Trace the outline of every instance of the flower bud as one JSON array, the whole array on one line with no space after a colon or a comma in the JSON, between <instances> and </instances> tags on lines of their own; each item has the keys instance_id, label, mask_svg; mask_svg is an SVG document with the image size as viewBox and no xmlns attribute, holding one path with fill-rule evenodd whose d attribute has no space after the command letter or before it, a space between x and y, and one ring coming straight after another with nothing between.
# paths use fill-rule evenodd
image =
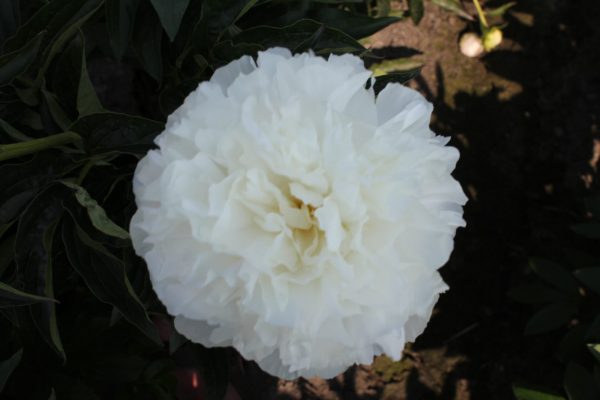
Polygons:
<instances>
[{"instance_id":1,"label":"flower bud","mask_svg":"<svg viewBox=\"0 0 600 400\"><path fill-rule=\"evenodd\" d=\"M480 38L477 34L470 32L463 34L460 40L459 45L461 53L466 56L472 58L476 57L482 54L484 50L484 47Z\"/></svg>"},{"instance_id":2,"label":"flower bud","mask_svg":"<svg viewBox=\"0 0 600 400\"><path fill-rule=\"evenodd\" d=\"M486 51L490 51L499 45L502 41L503 35L500 29L496 27L493 27L483 34L483 46Z\"/></svg>"}]
</instances>

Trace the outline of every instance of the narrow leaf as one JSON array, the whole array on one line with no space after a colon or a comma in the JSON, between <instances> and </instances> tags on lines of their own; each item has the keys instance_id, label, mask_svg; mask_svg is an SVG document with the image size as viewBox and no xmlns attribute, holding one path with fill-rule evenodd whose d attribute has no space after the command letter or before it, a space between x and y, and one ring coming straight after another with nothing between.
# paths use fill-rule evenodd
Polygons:
<instances>
[{"instance_id":1,"label":"narrow leaf","mask_svg":"<svg viewBox=\"0 0 600 400\"><path fill-rule=\"evenodd\" d=\"M45 106L46 106L54 122L64 131L68 130L69 127L72 123L72 121L63 108L54 94L48 91L44 88L42 88L42 92Z\"/></svg>"},{"instance_id":2,"label":"narrow leaf","mask_svg":"<svg viewBox=\"0 0 600 400\"><path fill-rule=\"evenodd\" d=\"M163 124L153 120L122 114L106 112L103 113L91 114L81 118L70 127L72 131L80 134L83 138L86 151L92 154L95 154L112 151L116 151L133 154L142 155L152 148L154 139L164 128Z\"/></svg>"},{"instance_id":3,"label":"narrow leaf","mask_svg":"<svg viewBox=\"0 0 600 400\"><path fill-rule=\"evenodd\" d=\"M465 11L462 4L459 0L431 0L434 4L449 11L453 12L461 17L472 21L476 20L472 16Z\"/></svg>"},{"instance_id":4,"label":"narrow leaf","mask_svg":"<svg viewBox=\"0 0 600 400\"><path fill-rule=\"evenodd\" d=\"M244 31L232 39L233 44L237 45L243 43L260 46L264 49L277 46L284 47L297 51L306 51L307 45L318 54L322 55L333 54L353 53L360 55L368 54L368 50L364 48L361 44L351 37L341 31L327 27L316 21L308 19L304 19L283 27L259 26Z\"/></svg>"},{"instance_id":5,"label":"narrow leaf","mask_svg":"<svg viewBox=\"0 0 600 400\"><path fill-rule=\"evenodd\" d=\"M315 19L329 26L339 30L356 39L360 39L369 36L391 24L401 20L401 18L395 17L390 17L372 18L368 16L354 13L340 9L332 8L319 8L315 15Z\"/></svg>"},{"instance_id":6,"label":"narrow leaf","mask_svg":"<svg viewBox=\"0 0 600 400\"><path fill-rule=\"evenodd\" d=\"M169 37L171 41L173 41L179 29L181 22L189 3L189 0L150 0L159 17L162 25Z\"/></svg>"},{"instance_id":7,"label":"narrow leaf","mask_svg":"<svg viewBox=\"0 0 600 400\"><path fill-rule=\"evenodd\" d=\"M105 211L90 195L83 187L69 182L64 181L63 184L75 190L75 196L79 204L85 208L92 223L95 228L107 235L122 239L129 239L129 233L111 220L107 215Z\"/></svg>"},{"instance_id":8,"label":"narrow leaf","mask_svg":"<svg viewBox=\"0 0 600 400\"><path fill-rule=\"evenodd\" d=\"M36 57L43 38L47 33L44 31L35 36L22 47L10 53L4 55L0 57L0 86L8 84L17 76L26 70Z\"/></svg>"},{"instance_id":9,"label":"narrow leaf","mask_svg":"<svg viewBox=\"0 0 600 400\"><path fill-rule=\"evenodd\" d=\"M585 223L577 224L571 227L573 231L582 236L592 239L599 240L600 238L600 223L593 223Z\"/></svg>"},{"instance_id":10,"label":"narrow leaf","mask_svg":"<svg viewBox=\"0 0 600 400\"><path fill-rule=\"evenodd\" d=\"M413 21L415 25L418 25L423 17L424 13L424 7L423 0L408 0L409 2L409 10L410 16Z\"/></svg>"},{"instance_id":11,"label":"narrow leaf","mask_svg":"<svg viewBox=\"0 0 600 400\"><path fill-rule=\"evenodd\" d=\"M13 263L14 259L14 249L15 239L16 235L14 234L2 239L0 242L0 276L2 276L8 267ZM3 233L2 230L5 229L7 230L9 228L4 228L0 225L0 239ZM11 227L11 224L8 224L7 227Z\"/></svg>"},{"instance_id":12,"label":"narrow leaf","mask_svg":"<svg viewBox=\"0 0 600 400\"><path fill-rule=\"evenodd\" d=\"M414 69L405 71L392 72L385 75L379 76L375 78L374 90L376 95L380 92L390 83L397 83L402 84L414 78L420 74L421 67L419 67Z\"/></svg>"},{"instance_id":13,"label":"narrow leaf","mask_svg":"<svg viewBox=\"0 0 600 400\"><path fill-rule=\"evenodd\" d=\"M508 2L496 8L490 10L486 10L485 13L488 16L502 16L504 13L517 4L516 2Z\"/></svg>"},{"instance_id":14,"label":"narrow leaf","mask_svg":"<svg viewBox=\"0 0 600 400\"><path fill-rule=\"evenodd\" d=\"M79 114L79 117L103 111L103 108L98 98L94 87L89 77L87 67L85 47L84 35L79 31L79 40L75 39L81 43L81 56L79 78L77 96L77 110Z\"/></svg>"},{"instance_id":15,"label":"narrow leaf","mask_svg":"<svg viewBox=\"0 0 600 400\"><path fill-rule=\"evenodd\" d=\"M583 283L588 287L593 290L600 295L600 267L593 267L591 268L587 268L581 269L574 271L575 276Z\"/></svg>"},{"instance_id":16,"label":"narrow leaf","mask_svg":"<svg viewBox=\"0 0 600 400\"><path fill-rule=\"evenodd\" d=\"M589 371L579 364L572 362L568 364L565 374L564 381L564 387L569 399L570 400L597 400L600 396L592 375Z\"/></svg>"},{"instance_id":17,"label":"narrow leaf","mask_svg":"<svg viewBox=\"0 0 600 400\"><path fill-rule=\"evenodd\" d=\"M20 349L8 359L0 362L0 393L2 392L6 383L15 369L16 369L20 362L22 357L23 349Z\"/></svg>"},{"instance_id":18,"label":"narrow leaf","mask_svg":"<svg viewBox=\"0 0 600 400\"><path fill-rule=\"evenodd\" d=\"M5 41L5 40L13 35L17 29L20 23L20 19L19 0L5 0L0 2L0 47Z\"/></svg>"},{"instance_id":19,"label":"narrow leaf","mask_svg":"<svg viewBox=\"0 0 600 400\"><path fill-rule=\"evenodd\" d=\"M136 55L145 71L160 84L162 81L163 70L162 57L162 41L163 33L157 16L153 9L145 7L139 7L135 20L132 42L133 48Z\"/></svg>"},{"instance_id":20,"label":"narrow leaf","mask_svg":"<svg viewBox=\"0 0 600 400\"><path fill-rule=\"evenodd\" d=\"M553 330L562 326L569 322L574 311L573 308L563 304L552 304L543 308L533 315L525 327L525 334L530 335L544 333Z\"/></svg>"},{"instance_id":21,"label":"narrow leaf","mask_svg":"<svg viewBox=\"0 0 600 400\"><path fill-rule=\"evenodd\" d=\"M520 386L513 386L513 393L517 400L565 400L564 397L548 393L549 392L532 389Z\"/></svg>"},{"instance_id":22,"label":"narrow leaf","mask_svg":"<svg viewBox=\"0 0 600 400\"><path fill-rule=\"evenodd\" d=\"M149 318L142 304L133 290L126 274L124 266L121 261L108 252L101 244L91 239L89 235L80 228L72 217L64 220L62 231L63 241L68 258L72 266L81 276L92 293L100 300L117 308L126 319L152 340L157 343L161 343L155 327Z\"/></svg>"},{"instance_id":23,"label":"narrow leaf","mask_svg":"<svg viewBox=\"0 0 600 400\"><path fill-rule=\"evenodd\" d=\"M116 59L120 61L127 51L133 30L136 12L139 4L139 0L106 0L106 25L109 35L111 46Z\"/></svg>"},{"instance_id":24,"label":"narrow leaf","mask_svg":"<svg viewBox=\"0 0 600 400\"><path fill-rule=\"evenodd\" d=\"M578 293L578 287L577 282L570 271L556 263L544 259L534 258L530 260L530 266L539 277L551 285L563 292L563 293L577 295Z\"/></svg>"},{"instance_id":25,"label":"narrow leaf","mask_svg":"<svg viewBox=\"0 0 600 400\"><path fill-rule=\"evenodd\" d=\"M600 361L600 344L596 343L597 344L589 344L587 345L589 350L599 363Z\"/></svg>"},{"instance_id":26,"label":"narrow leaf","mask_svg":"<svg viewBox=\"0 0 600 400\"><path fill-rule=\"evenodd\" d=\"M564 296L562 293L542 283L537 283L535 284L529 284L518 286L511 288L507 294L509 297L518 302L528 304L539 304L555 302Z\"/></svg>"},{"instance_id":27,"label":"narrow leaf","mask_svg":"<svg viewBox=\"0 0 600 400\"><path fill-rule=\"evenodd\" d=\"M4 132L7 135L14 140L19 141L27 141L32 139L32 138L24 134L18 130L16 129L3 119L0 119L0 130Z\"/></svg>"},{"instance_id":28,"label":"narrow leaf","mask_svg":"<svg viewBox=\"0 0 600 400\"><path fill-rule=\"evenodd\" d=\"M0 192L0 224L5 224L18 217L21 211L36 194L49 182L61 176L78 165L64 155L50 151L38 154L33 158L27 162L16 164L6 164L0 165L0 186L2 189Z\"/></svg>"},{"instance_id":29,"label":"narrow leaf","mask_svg":"<svg viewBox=\"0 0 600 400\"><path fill-rule=\"evenodd\" d=\"M68 42L79 29L99 8L103 4L103 0L54 0L47 3L42 7L24 24L18 30L15 35L5 43L5 51L13 51L21 47L42 31L46 31L40 46L40 55L35 63L37 74L35 84L39 87L46 70L56 55L60 53Z\"/></svg>"},{"instance_id":30,"label":"narrow leaf","mask_svg":"<svg viewBox=\"0 0 600 400\"><path fill-rule=\"evenodd\" d=\"M40 193L28 206L20 217L17 232L15 248L17 265L24 277L26 291L50 298L54 298L52 262L52 248L53 238L56 226L63 213L62 202L69 194L69 190L61 185L52 185ZM31 313L35 324L44 339L64 360L65 356L57 326L55 304L50 301L30 306Z\"/></svg>"},{"instance_id":31,"label":"narrow leaf","mask_svg":"<svg viewBox=\"0 0 600 400\"><path fill-rule=\"evenodd\" d=\"M28 305L40 302L55 302L55 300L47 297L39 296L21 291L14 288L0 281L0 307L10 307Z\"/></svg>"}]
</instances>

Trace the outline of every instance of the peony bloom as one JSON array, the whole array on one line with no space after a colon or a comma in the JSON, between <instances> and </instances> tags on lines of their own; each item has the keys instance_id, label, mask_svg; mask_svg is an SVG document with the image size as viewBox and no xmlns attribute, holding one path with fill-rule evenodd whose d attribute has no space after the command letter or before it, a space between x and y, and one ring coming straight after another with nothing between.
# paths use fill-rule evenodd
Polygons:
<instances>
[{"instance_id":1,"label":"peony bloom","mask_svg":"<svg viewBox=\"0 0 600 400\"><path fill-rule=\"evenodd\" d=\"M449 259L457 226L464 226L461 207L467 200L451 173L459 156L457 149L445 146L449 139L435 135L428 127L432 106L420 94L399 84L390 84L375 98L373 90L364 88L371 75L358 57L347 55L322 58L310 53L293 55L288 50L277 48L259 53L257 61L245 56L217 70L210 81L202 83L169 118L164 132L155 140L158 147L139 162L133 184L138 207L130 228L136 252L146 260L155 292L175 319L175 329L193 341L208 346L232 346L271 374L288 379L300 376L333 377L354 363L371 363L374 355L384 353L398 360L407 341L412 341L424 330L439 294L447 289L437 270Z\"/></svg>"}]
</instances>

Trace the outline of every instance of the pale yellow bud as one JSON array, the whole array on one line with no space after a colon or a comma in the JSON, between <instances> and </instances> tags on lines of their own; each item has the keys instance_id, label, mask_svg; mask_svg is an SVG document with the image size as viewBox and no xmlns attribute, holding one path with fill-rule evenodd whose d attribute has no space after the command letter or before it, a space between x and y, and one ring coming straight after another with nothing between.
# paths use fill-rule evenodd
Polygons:
<instances>
[{"instance_id":1,"label":"pale yellow bud","mask_svg":"<svg viewBox=\"0 0 600 400\"><path fill-rule=\"evenodd\" d=\"M483 46L486 51L490 51L499 45L502 41L503 35L500 29L496 27L493 27L487 31L483 36Z\"/></svg>"}]
</instances>

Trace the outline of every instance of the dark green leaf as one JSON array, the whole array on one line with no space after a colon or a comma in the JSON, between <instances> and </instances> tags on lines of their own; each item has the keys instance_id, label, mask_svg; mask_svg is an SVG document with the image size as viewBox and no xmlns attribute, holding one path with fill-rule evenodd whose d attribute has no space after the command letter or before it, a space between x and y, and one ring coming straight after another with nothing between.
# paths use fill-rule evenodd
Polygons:
<instances>
[{"instance_id":1,"label":"dark green leaf","mask_svg":"<svg viewBox=\"0 0 600 400\"><path fill-rule=\"evenodd\" d=\"M32 139L32 138L24 134L18 130L16 129L7 122L1 119L0 120L0 130L2 131L8 136L17 141L27 141Z\"/></svg>"},{"instance_id":2,"label":"dark green leaf","mask_svg":"<svg viewBox=\"0 0 600 400\"><path fill-rule=\"evenodd\" d=\"M578 287L577 282L570 271L560 265L548 260L536 258L530 259L530 266L539 277L554 287L567 294L578 295Z\"/></svg>"},{"instance_id":3,"label":"dark green leaf","mask_svg":"<svg viewBox=\"0 0 600 400\"><path fill-rule=\"evenodd\" d=\"M587 209L595 219L600 219L600 196L591 196L584 199L585 204Z\"/></svg>"},{"instance_id":4,"label":"dark green leaf","mask_svg":"<svg viewBox=\"0 0 600 400\"><path fill-rule=\"evenodd\" d=\"M165 116L169 115L182 104L189 93L198 87L199 81L196 79L189 79L191 80L186 80L180 83L176 86L166 87L161 93L159 99L161 110ZM232 59L227 57L229 57L232 53L226 53L223 59L230 60ZM249 53L241 53L241 55L247 54Z\"/></svg>"},{"instance_id":5,"label":"dark green leaf","mask_svg":"<svg viewBox=\"0 0 600 400\"><path fill-rule=\"evenodd\" d=\"M61 185L52 185L40 193L28 206L20 217L17 232L15 249L17 266L24 277L26 291L50 298L54 297L52 262L52 246L54 233L58 222L63 213L62 202L70 193L69 189ZM57 326L55 304L51 302L31 305L31 313L36 326L48 344L64 359L65 355Z\"/></svg>"},{"instance_id":6,"label":"dark green leaf","mask_svg":"<svg viewBox=\"0 0 600 400\"><path fill-rule=\"evenodd\" d=\"M27 305L36 303L41 302L54 301L56 300L45 297L23 292L12 287L0 281L0 307L9 307Z\"/></svg>"},{"instance_id":7,"label":"dark green leaf","mask_svg":"<svg viewBox=\"0 0 600 400\"><path fill-rule=\"evenodd\" d=\"M14 308L0 308L0 315L4 316L10 323L12 325L15 327L19 328L20 324L17 312L17 308L12 307Z\"/></svg>"},{"instance_id":8,"label":"dark green leaf","mask_svg":"<svg viewBox=\"0 0 600 400\"><path fill-rule=\"evenodd\" d=\"M41 44L41 49L43 49L42 64L37 70L37 82L40 82L46 69L56 54L60 52L72 37L76 34L79 29L98 9L103 4L102 0L55 0L48 3L44 6L31 18L26 23L20 27L15 36L8 40L5 45L5 50L9 51L13 51L21 47L35 36L44 31L49 32L44 37Z\"/></svg>"},{"instance_id":9,"label":"dark green leaf","mask_svg":"<svg viewBox=\"0 0 600 400\"><path fill-rule=\"evenodd\" d=\"M571 227L574 232L587 238L596 240L600 239L600 223L580 223L582 224L577 224Z\"/></svg>"},{"instance_id":10,"label":"dark green leaf","mask_svg":"<svg viewBox=\"0 0 600 400\"><path fill-rule=\"evenodd\" d=\"M0 277L3 275L7 268L11 265L14 260L14 249L15 239L16 235L14 234L4 238L2 238L0 242ZM9 224L6 226L10 227L11 225ZM0 234L1 239L2 234Z\"/></svg>"},{"instance_id":11,"label":"dark green leaf","mask_svg":"<svg viewBox=\"0 0 600 400\"><path fill-rule=\"evenodd\" d=\"M106 382L112 385L120 383L124 383L137 381L145 368L149 363L146 359L134 354L109 354L99 359L94 360L93 368L98 380Z\"/></svg>"},{"instance_id":12,"label":"dark green leaf","mask_svg":"<svg viewBox=\"0 0 600 400\"><path fill-rule=\"evenodd\" d=\"M565 372L564 385L565 390L568 396L569 400L597 400L600 396L591 373L581 365L574 363L569 363Z\"/></svg>"},{"instance_id":13,"label":"dark green leaf","mask_svg":"<svg viewBox=\"0 0 600 400\"><path fill-rule=\"evenodd\" d=\"M154 138L162 131L164 127L161 123L147 119L123 114L105 112L105 113L92 114L79 119L71 128L72 131L78 133L82 136L86 150L90 153L95 154L112 151L116 151L133 154L142 155L152 148Z\"/></svg>"},{"instance_id":14,"label":"dark green leaf","mask_svg":"<svg viewBox=\"0 0 600 400\"><path fill-rule=\"evenodd\" d=\"M586 341L585 338L588 327L586 324L578 324L569 328L567 332L563 337L558 344L558 347L556 353L557 358L562 362L566 363L575 357L585 352L585 345Z\"/></svg>"},{"instance_id":15,"label":"dark green leaf","mask_svg":"<svg viewBox=\"0 0 600 400\"><path fill-rule=\"evenodd\" d=\"M600 314L598 314L594 319L588 328L586 332L586 337L585 335L586 340L589 340L600 341Z\"/></svg>"},{"instance_id":16,"label":"dark green leaf","mask_svg":"<svg viewBox=\"0 0 600 400\"><path fill-rule=\"evenodd\" d=\"M600 295L600 267L594 267L590 268L586 268L574 271L575 276L583 283L588 287L596 292Z\"/></svg>"},{"instance_id":17,"label":"dark green leaf","mask_svg":"<svg viewBox=\"0 0 600 400\"><path fill-rule=\"evenodd\" d=\"M316 3L331 4L344 4L357 3L361 3L365 0L311 0Z\"/></svg>"},{"instance_id":18,"label":"dark green leaf","mask_svg":"<svg viewBox=\"0 0 600 400\"><path fill-rule=\"evenodd\" d=\"M424 7L423 0L408 0L409 4L409 11L411 18L416 25L418 25L423 17L424 13Z\"/></svg>"},{"instance_id":19,"label":"dark green leaf","mask_svg":"<svg viewBox=\"0 0 600 400\"><path fill-rule=\"evenodd\" d=\"M319 8L315 15L315 19L331 27L341 31L356 39L360 39L369 36L391 24L400 20L398 17L390 17L372 18L365 15L349 12L341 9L331 8Z\"/></svg>"},{"instance_id":20,"label":"dark green leaf","mask_svg":"<svg viewBox=\"0 0 600 400\"><path fill-rule=\"evenodd\" d=\"M85 189L80 186L67 182L62 182L68 187L75 190L75 197L80 205L86 208L89 217L94 227L105 234L111 236L122 239L129 239L129 233L125 230L113 222L107 215L105 211L89 194Z\"/></svg>"},{"instance_id":21,"label":"dark green leaf","mask_svg":"<svg viewBox=\"0 0 600 400\"><path fill-rule=\"evenodd\" d=\"M0 50L2 47L2 45L5 41L7 39L13 35L17 29L20 23L20 19L19 0L4 0L0 2Z\"/></svg>"},{"instance_id":22,"label":"dark green leaf","mask_svg":"<svg viewBox=\"0 0 600 400\"><path fill-rule=\"evenodd\" d=\"M461 17L472 21L475 19L465 11L460 0L432 0L432 4L433 3L447 10L455 13Z\"/></svg>"},{"instance_id":23,"label":"dark green leaf","mask_svg":"<svg viewBox=\"0 0 600 400\"><path fill-rule=\"evenodd\" d=\"M63 108L54 94L47 91L46 89L42 88L42 91L44 102L45 107L47 107L48 112L52 119L58 126L61 130L66 131L72 123L72 121L67 114Z\"/></svg>"},{"instance_id":24,"label":"dark green leaf","mask_svg":"<svg viewBox=\"0 0 600 400\"><path fill-rule=\"evenodd\" d=\"M0 86L8 84L17 76L26 70L36 57L42 40L47 33L44 31L34 37L22 47L10 53L4 55L0 57Z\"/></svg>"},{"instance_id":25,"label":"dark green leaf","mask_svg":"<svg viewBox=\"0 0 600 400\"><path fill-rule=\"evenodd\" d=\"M23 207L48 183L66 173L77 166L71 159L63 154L50 151L39 153L32 159L24 163L16 164L6 164L0 165L0 186L2 189L0 192L0 224L5 224L11 221L18 216Z\"/></svg>"},{"instance_id":26,"label":"dark green leaf","mask_svg":"<svg viewBox=\"0 0 600 400\"><path fill-rule=\"evenodd\" d=\"M546 285L539 283L534 284L528 284L515 287L510 289L508 293L509 297L516 301L527 304L538 304L555 302L564 296L562 293Z\"/></svg>"},{"instance_id":27,"label":"dark green leaf","mask_svg":"<svg viewBox=\"0 0 600 400\"><path fill-rule=\"evenodd\" d=\"M15 369L16 369L20 362L22 357L23 349L20 349L8 359L0 362L0 393L1 393L6 383Z\"/></svg>"},{"instance_id":28,"label":"dark green leaf","mask_svg":"<svg viewBox=\"0 0 600 400\"><path fill-rule=\"evenodd\" d=\"M528 322L525 328L525 334L530 335L544 333L555 329L564 325L569 322L574 311L573 307L563 304L552 304L543 308L533 315Z\"/></svg>"},{"instance_id":29,"label":"dark green leaf","mask_svg":"<svg viewBox=\"0 0 600 400\"><path fill-rule=\"evenodd\" d=\"M101 244L92 240L88 234L82 230L72 218L68 218L63 222L62 236L68 259L73 267L81 276L92 293L100 300L117 308L121 314L147 336L157 343L161 343L155 327L149 318L142 304L133 290L126 274L124 266L121 261L108 252Z\"/></svg>"},{"instance_id":30,"label":"dark green leaf","mask_svg":"<svg viewBox=\"0 0 600 400\"><path fill-rule=\"evenodd\" d=\"M19 28L16 34L5 43L4 50L8 52L14 51L24 45L41 32L45 30L48 31L48 35L44 38L43 47L57 39L66 30L74 25L78 25L81 19L87 16L90 12L95 11L102 2L102 0L54 0L49 2L35 13L35 15Z\"/></svg>"},{"instance_id":31,"label":"dark green leaf","mask_svg":"<svg viewBox=\"0 0 600 400\"><path fill-rule=\"evenodd\" d=\"M486 10L485 13L488 16L502 16L509 9L513 7L518 3L515 2L508 2L496 8L490 10Z\"/></svg>"},{"instance_id":32,"label":"dark green leaf","mask_svg":"<svg viewBox=\"0 0 600 400\"><path fill-rule=\"evenodd\" d=\"M198 353L198 360L204 373L205 381L208 383L207 388L207 399L216 400L223 399L226 393L229 382L229 353L227 348L199 348L199 346L194 346L194 347Z\"/></svg>"},{"instance_id":33,"label":"dark green leaf","mask_svg":"<svg viewBox=\"0 0 600 400\"><path fill-rule=\"evenodd\" d=\"M375 83L373 86L376 95L383 90L389 83L397 83L402 84L414 78L420 74L421 67L419 67L414 69L405 71L391 72L385 75L375 77Z\"/></svg>"},{"instance_id":34,"label":"dark green leaf","mask_svg":"<svg viewBox=\"0 0 600 400\"><path fill-rule=\"evenodd\" d=\"M260 46L264 49L277 46L286 47L296 52L302 52L312 48L318 55L352 53L360 55L369 53L364 47L353 38L338 30L326 27L322 24L312 20L305 19L284 27L279 27L261 26L249 29L235 36L232 40L233 44L239 44L243 43Z\"/></svg>"},{"instance_id":35,"label":"dark green leaf","mask_svg":"<svg viewBox=\"0 0 600 400\"><path fill-rule=\"evenodd\" d=\"M180 24L190 0L150 0L160 19L162 25L172 42L173 41L179 29Z\"/></svg>"},{"instance_id":36,"label":"dark green leaf","mask_svg":"<svg viewBox=\"0 0 600 400\"><path fill-rule=\"evenodd\" d=\"M69 116L75 119L76 115L82 116L103 111L102 105L98 99L94 88L89 78L85 54L85 41L82 33L80 31L70 42L57 61L55 71L53 78L52 91L56 96L52 94L44 92L46 100L53 98L54 105L49 101L50 110L54 118L63 130L67 130L72 123L63 121ZM57 115L57 109L62 110Z\"/></svg>"},{"instance_id":37,"label":"dark green leaf","mask_svg":"<svg viewBox=\"0 0 600 400\"><path fill-rule=\"evenodd\" d=\"M141 379L148 382L153 380L156 376L167 374L172 372L175 368L175 363L172 359L166 358L155 360L146 366L141 376Z\"/></svg>"},{"instance_id":38,"label":"dark green leaf","mask_svg":"<svg viewBox=\"0 0 600 400\"><path fill-rule=\"evenodd\" d=\"M116 59L121 60L127 51L133 30L136 12L139 4L139 0L106 0L106 27L108 31L111 46Z\"/></svg>"},{"instance_id":39,"label":"dark green leaf","mask_svg":"<svg viewBox=\"0 0 600 400\"><path fill-rule=\"evenodd\" d=\"M203 2L201 19L198 24L199 31L194 32L197 34L202 33L208 34L208 38L217 38L255 5L257 0L207 0Z\"/></svg>"},{"instance_id":40,"label":"dark green leaf","mask_svg":"<svg viewBox=\"0 0 600 400\"><path fill-rule=\"evenodd\" d=\"M513 386L513 393L517 400L565 400L563 396L554 395L547 392L520 386Z\"/></svg>"},{"instance_id":41,"label":"dark green leaf","mask_svg":"<svg viewBox=\"0 0 600 400\"><path fill-rule=\"evenodd\" d=\"M80 42L77 39L73 40L77 43L80 43L81 49L80 56L81 61L80 62L81 67L79 77L77 96L77 110L79 114L79 117L103 111L103 108L98 98L95 90L88 74L86 60L85 45L83 35L79 33Z\"/></svg>"},{"instance_id":42,"label":"dark green leaf","mask_svg":"<svg viewBox=\"0 0 600 400\"><path fill-rule=\"evenodd\" d=\"M600 344L596 343L594 344L588 344L587 346L589 350L599 363L600 361Z\"/></svg>"},{"instance_id":43,"label":"dark green leaf","mask_svg":"<svg viewBox=\"0 0 600 400\"><path fill-rule=\"evenodd\" d=\"M151 76L160 84L162 81L163 70L162 57L162 41L163 33L157 16L153 9L148 7L138 7L138 11L136 15L132 41L133 49L145 71Z\"/></svg>"}]
</instances>

